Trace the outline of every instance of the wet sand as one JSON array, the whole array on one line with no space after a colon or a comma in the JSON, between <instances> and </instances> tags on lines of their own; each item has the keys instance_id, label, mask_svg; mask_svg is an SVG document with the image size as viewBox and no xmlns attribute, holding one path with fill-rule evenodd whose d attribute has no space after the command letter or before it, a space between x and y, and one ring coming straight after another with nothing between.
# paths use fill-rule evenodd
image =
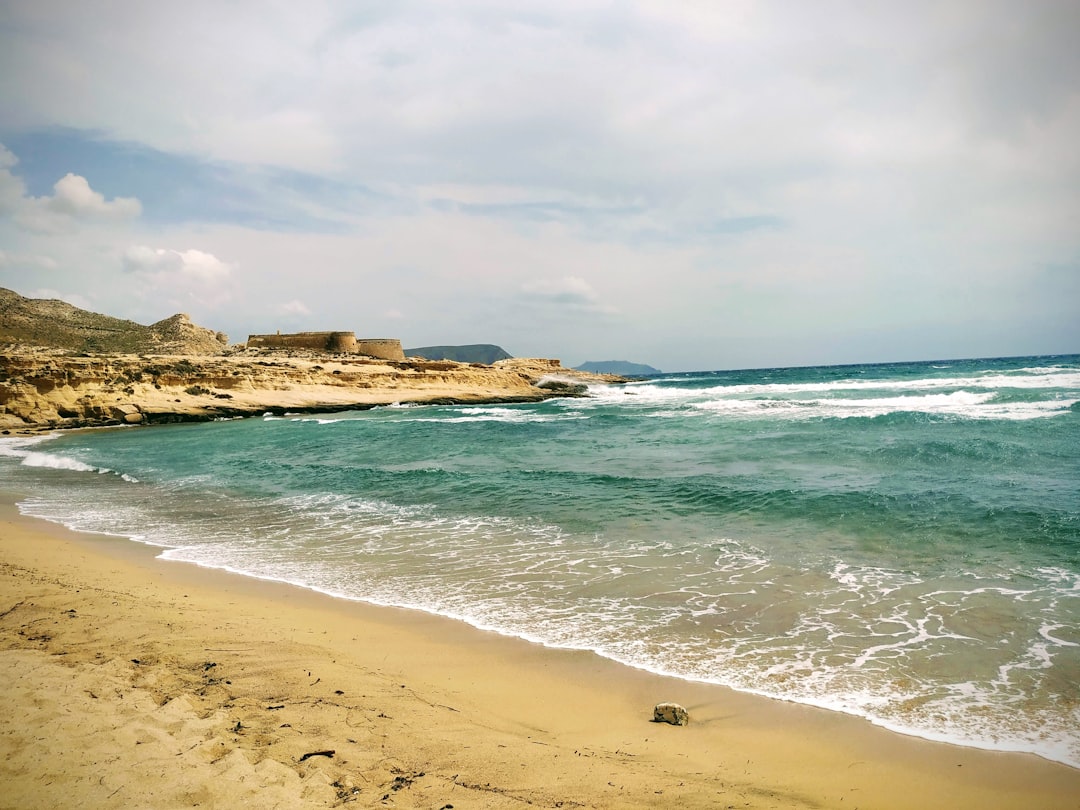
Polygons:
<instances>
[{"instance_id":1,"label":"wet sand","mask_svg":"<svg viewBox=\"0 0 1080 810\"><path fill-rule=\"evenodd\" d=\"M552 650L421 613L346 602L291 587L158 560L153 549L123 539L83 535L19 515L10 495L0 506L0 808L340 807L473 808L567 807L906 808L1080 808L1080 771L1027 755L988 752L900 736L850 716L651 675L581 652ZM655 702L677 701L691 710L690 726L650 723Z\"/></svg>"}]
</instances>

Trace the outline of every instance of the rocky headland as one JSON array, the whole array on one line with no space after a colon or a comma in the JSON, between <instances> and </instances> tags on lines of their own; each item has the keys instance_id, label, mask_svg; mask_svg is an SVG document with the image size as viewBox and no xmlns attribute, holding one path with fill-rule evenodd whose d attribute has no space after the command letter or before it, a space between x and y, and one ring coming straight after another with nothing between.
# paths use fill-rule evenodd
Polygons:
<instances>
[{"instance_id":1,"label":"rocky headland","mask_svg":"<svg viewBox=\"0 0 1080 810\"><path fill-rule=\"evenodd\" d=\"M563 368L558 361L515 359L488 366L441 361L412 360L391 362L358 357L319 357L242 351L220 356L170 355L105 355L77 356L43 348L9 346L0 350L0 430L6 433L23 433L66 428L196 421L257 415L338 411L398 403L506 403L536 401L552 397L581 395L587 381L611 381Z\"/></svg>"},{"instance_id":2,"label":"rocky headland","mask_svg":"<svg viewBox=\"0 0 1080 810\"><path fill-rule=\"evenodd\" d=\"M513 403L584 394L588 382L615 382L620 378L584 373L563 367L558 360L510 358L490 365L408 358L404 361L306 351L230 348L223 334L194 325L181 313L149 327L87 312L57 301L37 301L0 289L0 431L6 434L33 433L54 429L196 421L257 415L338 411L395 404Z\"/></svg>"}]
</instances>

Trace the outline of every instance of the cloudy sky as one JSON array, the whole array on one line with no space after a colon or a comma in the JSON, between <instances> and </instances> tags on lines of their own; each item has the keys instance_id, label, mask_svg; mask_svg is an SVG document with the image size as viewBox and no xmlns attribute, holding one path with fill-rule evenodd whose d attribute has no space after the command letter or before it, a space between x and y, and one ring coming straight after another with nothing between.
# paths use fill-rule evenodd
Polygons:
<instances>
[{"instance_id":1,"label":"cloudy sky","mask_svg":"<svg viewBox=\"0 0 1080 810\"><path fill-rule=\"evenodd\" d=\"M0 0L0 286L149 324L180 311L240 342L251 332L350 329L362 337L399 337L406 346L491 342L519 356L559 357L572 366L587 360L627 359L671 370L1080 352L1080 5L1076 0L887 2L673 0L258 2Z\"/></svg>"}]
</instances>

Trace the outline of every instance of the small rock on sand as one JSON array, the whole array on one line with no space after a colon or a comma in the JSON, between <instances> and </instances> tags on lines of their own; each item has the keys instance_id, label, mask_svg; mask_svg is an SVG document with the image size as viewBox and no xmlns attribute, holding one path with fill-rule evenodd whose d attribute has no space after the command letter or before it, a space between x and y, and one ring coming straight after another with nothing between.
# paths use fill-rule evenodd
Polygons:
<instances>
[{"instance_id":1,"label":"small rock on sand","mask_svg":"<svg viewBox=\"0 0 1080 810\"><path fill-rule=\"evenodd\" d=\"M653 722L665 722L674 725L688 725L689 717L687 710L678 703L664 702L658 704L654 707Z\"/></svg>"}]
</instances>

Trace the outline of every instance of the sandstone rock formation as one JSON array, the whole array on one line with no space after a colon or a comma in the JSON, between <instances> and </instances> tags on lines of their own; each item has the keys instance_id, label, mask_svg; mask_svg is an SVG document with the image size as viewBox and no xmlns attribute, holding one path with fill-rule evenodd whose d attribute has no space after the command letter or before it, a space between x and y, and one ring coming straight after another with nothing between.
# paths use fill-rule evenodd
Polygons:
<instances>
[{"instance_id":1,"label":"sandstone rock formation","mask_svg":"<svg viewBox=\"0 0 1080 810\"><path fill-rule=\"evenodd\" d=\"M557 359L513 359L490 365L404 358L398 340L356 340L352 333L316 333L318 350L288 345L254 349L228 349L226 335L194 325L186 314L177 314L149 326L85 311L58 300L29 299L0 287L0 432L29 432L61 428L205 420L267 413L334 411L397 403L479 403L536 401L555 396L584 395L586 382L609 382L617 378L586 374L563 368ZM331 355L326 352L328 335L345 336L351 354ZM563 381L544 388L537 385L552 379Z\"/></svg>"},{"instance_id":2,"label":"sandstone rock formation","mask_svg":"<svg viewBox=\"0 0 1080 810\"><path fill-rule=\"evenodd\" d=\"M328 357L318 354L241 351L219 356L141 355L77 355L42 348L10 347L0 350L0 431L23 432L75 427L205 420L271 413L334 411L365 408L395 403L501 403L535 401L574 393L567 390L549 391L536 386L549 371L593 382L609 380L561 368L556 361L521 361L519 365L489 366L441 361L392 362L359 357Z\"/></svg>"},{"instance_id":3,"label":"sandstone rock formation","mask_svg":"<svg viewBox=\"0 0 1080 810\"><path fill-rule=\"evenodd\" d=\"M149 326L152 344L151 351L164 354L218 355L227 347L228 339L226 334L195 325L187 314L179 313Z\"/></svg>"}]
</instances>

